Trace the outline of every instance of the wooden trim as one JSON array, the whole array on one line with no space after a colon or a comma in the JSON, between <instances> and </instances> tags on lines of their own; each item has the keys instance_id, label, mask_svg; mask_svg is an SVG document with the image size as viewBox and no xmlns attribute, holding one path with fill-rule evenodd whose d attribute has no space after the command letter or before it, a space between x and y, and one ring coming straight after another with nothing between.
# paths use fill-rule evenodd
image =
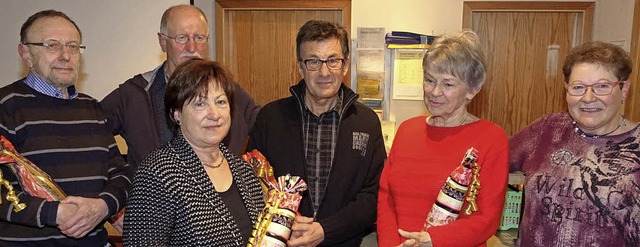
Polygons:
<instances>
[{"instance_id":1,"label":"wooden trim","mask_svg":"<svg viewBox=\"0 0 640 247\"><path fill-rule=\"evenodd\" d=\"M224 33L228 32L225 30L226 24L224 9L220 4L219 1L215 1L214 11L215 15L215 47L216 61L222 62L224 59Z\"/></svg>"},{"instance_id":2,"label":"wooden trim","mask_svg":"<svg viewBox=\"0 0 640 247\"><path fill-rule=\"evenodd\" d=\"M282 10L291 9L316 10L320 9L327 10L339 10L343 13L342 18L342 25L350 35L351 29L351 0L335 0L331 1L317 0L307 0L303 1L297 0L215 0L215 23L216 45L216 60L224 62L225 56L224 52L228 50L224 41L225 34L230 30L225 30L226 24L226 12L229 10L238 10L243 9L247 10L256 9L267 9Z\"/></svg>"},{"instance_id":3,"label":"wooden trim","mask_svg":"<svg viewBox=\"0 0 640 247\"><path fill-rule=\"evenodd\" d=\"M343 20L342 21L342 25L349 35L350 41L349 41L350 43L352 38L351 29L351 0L347 1L344 1L348 3L346 3L341 10L343 14L342 16ZM350 51L356 49L350 44L349 43ZM345 78L345 80L350 80L350 71L348 75L349 77L349 78Z\"/></svg>"},{"instance_id":4,"label":"wooden trim","mask_svg":"<svg viewBox=\"0 0 640 247\"><path fill-rule=\"evenodd\" d=\"M583 40L582 38L583 43L587 41L591 41L593 36L593 28L595 9L595 2L591 2L591 3L588 7L583 10L584 11L583 22L583 31L584 29L583 36ZM591 24L592 25L587 25L587 24Z\"/></svg>"},{"instance_id":5,"label":"wooden trim","mask_svg":"<svg viewBox=\"0 0 640 247\"><path fill-rule=\"evenodd\" d=\"M595 2L542 2L524 1L520 2L508 1L465 1L463 4L463 29L471 29L473 12L496 12L503 11L516 12L520 11L525 12L537 11L546 12L583 12L583 23L587 24L588 23L592 24L595 8ZM582 42L589 41L592 39L592 25L585 25L581 39Z\"/></svg>"},{"instance_id":6,"label":"wooden trim","mask_svg":"<svg viewBox=\"0 0 640 247\"><path fill-rule=\"evenodd\" d=\"M332 1L310 0L301 1L299 0L216 0L216 4L219 4L222 8L227 9L301 9L344 9L348 6L350 10L351 0L338 0Z\"/></svg>"},{"instance_id":7,"label":"wooden trim","mask_svg":"<svg viewBox=\"0 0 640 247\"><path fill-rule=\"evenodd\" d=\"M640 85L638 80L640 79L639 72L640 74L640 4L640 0L635 0L631 42L630 51L632 62L634 66L634 70L631 75L630 78L631 87L627 95L627 98L625 102L625 116L630 119L637 122L640 121Z\"/></svg>"},{"instance_id":8,"label":"wooden trim","mask_svg":"<svg viewBox=\"0 0 640 247\"><path fill-rule=\"evenodd\" d=\"M530 1L472 1L474 2L466 1L463 4L467 7L475 10L473 11L489 11L493 12L500 11L524 11L528 12L533 11L550 11L573 12L576 10L585 10L594 6L595 2L552 2Z\"/></svg>"},{"instance_id":9,"label":"wooden trim","mask_svg":"<svg viewBox=\"0 0 640 247\"><path fill-rule=\"evenodd\" d=\"M472 20L471 20L474 9L470 4L472 2L464 2L463 5L463 19L462 28L471 30L472 28Z\"/></svg>"}]
</instances>

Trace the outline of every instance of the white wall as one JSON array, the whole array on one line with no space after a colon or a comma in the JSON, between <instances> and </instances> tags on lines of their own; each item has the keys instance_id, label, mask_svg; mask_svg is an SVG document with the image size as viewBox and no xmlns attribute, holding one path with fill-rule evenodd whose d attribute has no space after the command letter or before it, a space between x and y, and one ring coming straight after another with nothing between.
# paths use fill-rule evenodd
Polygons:
<instances>
[{"instance_id":1,"label":"white wall","mask_svg":"<svg viewBox=\"0 0 640 247\"><path fill-rule=\"evenodd\" d=\"M378 27L385 27L387 31L396 30L403 30L426 34L432 34L436 35L459 30L462 25L463 0L352 0L352 16L351 31L353 38L357 38L357 27L361 26ZM605 41L626 41L624 48L629 51L631 35L634 4L634 0L565 0L564 2L596 2L593 39ZM528 0L505 0L511 2ZM563 2L558 0L544 0L548 1ZM487 0L491 2L500 0Z\"/></svg>"},{"instance_id":2,"label":"white wall","mask_svg":"<svg viewBox=\"0 0 640 247\"><path fill-rule=\"evenodd\" d=\"M100 100L119 84L136 74L152 69L164 60L164 55L158 45L156 33L159 29L160 17L166 8L173 5L190 2L186 0L108 0L1 0L0 5L0 45L0 86L6 85L24 76L26 72L17 53L20 26L30 15L40 10L52 8L65 12L78 23L83 33L84 43L88 48L82 56L82 79L79 83L79 90ZM352 0L352 38L356 38L357 27L385 27L387 31L402 30L435 35L458 30L462 27L462 16L463 0ZM634 0L597 0L594 27L594 40L617 41L629 50ZM395 107L399 122L411 116L425 114L424 104L418 101L400 103ZM213 33L213 0L195 0L195 4L204 10L209 19L211 33ZM214 51L210 46L210 55Z\"/></svg>"},{"instance_id":3,"label":"white wall","mask_svg":"<svg viewBox=\"0 0 640 247\"><path fill-rule=\"evenodd\" d=\"M393 1L385 0L352 0L351 30L352 38L357 38L357 27L384 27L387 32L394 31L408 31L426 34L438 35L444 33L460 30L462 26L463 4L464 0L397 0ZM591 2L596 2L593 33L593 39L609 42L614 41L622 46L628 51L630 47L634 4L634 0L581 0ZM396 120L396 126L410 117L427 114L423 101L392 100L390 120ZM579 2L575 0L569 0L565 2Z\"/></svg>"},{"instance_id":4,"label":"white wall","mask_svg":"<svg viewBox=\"0 0 640 247\"><path fill-rule=\"evenodd\" d=\"M634 0L598 0L596 3L596 10L594 20L594 32L593 39L601 41L609 42L620 45L626 50L630 50L632 26L634 11Z\"/></svg>"},{"instance_id":5,"label":"white wall","mask_svg":"<svg viewBox=\"0 0 640 247\"><path fill-rule=\"evenodd\" d=\"M26 70L18 54L17 49L19 38L20 27L29 16L41 10L54 9L64 12L77 23L83 34L83 44L88 47L82 55L81 80L78 84L79 90L100 100L121 83L136 74L153 69L165 59L164 54L159 47L156 34L159 30L161 16L165 9L172 5L189 3L189 0L138 0L134 1L126 0L46 0L1 0L0 5L0 34L0 60L0 86L7 85L26 75Z\"/></svg>"}]
</instances>

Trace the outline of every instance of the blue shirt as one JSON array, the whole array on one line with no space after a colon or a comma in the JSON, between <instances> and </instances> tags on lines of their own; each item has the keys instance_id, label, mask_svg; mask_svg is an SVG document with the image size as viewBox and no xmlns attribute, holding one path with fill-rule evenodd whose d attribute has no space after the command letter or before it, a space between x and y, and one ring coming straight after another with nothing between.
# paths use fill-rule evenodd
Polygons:
<instances>
[{"instance_id":1,"label":"blue shirt","mask_svg":"<svg viewBox=\"0 0 640 247\"><path fill-rule=\"evenodd\" d=\"M26 84L33 89L43 94L60 99L64 99L64 94L59 90L48 83L41 77L37 74L32 71L30 71L27 76L24 80L25 84ZM78 93L76 89L74 84L68 87L69 99L73 99L77 97Z\"/></svg>"}]
</instances>

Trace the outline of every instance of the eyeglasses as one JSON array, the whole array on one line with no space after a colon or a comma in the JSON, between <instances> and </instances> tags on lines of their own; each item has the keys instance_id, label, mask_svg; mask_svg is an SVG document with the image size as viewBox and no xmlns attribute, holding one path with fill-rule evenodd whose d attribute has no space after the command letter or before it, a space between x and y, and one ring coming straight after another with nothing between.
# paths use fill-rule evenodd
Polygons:
<instances>
[{"instance_id":1,"label":"eyeglasses","mask_svg":"<svg viewBox=\"0 0 640 247\"><path fill-rule=\"evenodd\" d=\"M344 59L340 58L333 58L325 60L315 59L307 59L302 61L305 65L308 71L316 71L320 70L323 64L326 63L329 70L335 70L342 69L344 64Z\"/></svg>"},{"instance_id":2,"label":"eyeglasses","mask_svg":"<svg viewBox=\"0 0 640 247\"><path fill-rule=\"evenodd\" d=\"M32 45L37 46L44 47L47 52L53 54L58 53L62 51L63 47L67 47L70 53L74 55L76 54L83 53L83 52L86 48L86 46L74 44L62 44L58 42L39 43L35 43L29 42L28 43L24 43L24 45Z\"/></svg>"},{"instance_id":3,"label":"eyeglasses","mask_svg":"<svg viewBox=\"0 0 640 247\"><path fill-rule=\"evenodd\" d=\"M617 86L625 81L608 82L610 81L600 81L594 84L590 85L585 85L582 81L577 81L570 84L565 84L565 87L569 95L574 96L581 96L585 94L589 87L595 95L602 96L611 94L615 86Z\"/></svg>"},{"instance_id":4,"label":"eyeglasses","mask_svg":"<svg viewBox=\"0 0 640 247\"><path fill-rule=\"evenodd\" d=\"M163 33L159 33L162 35L167 38L172 39L177 43L180 44L185 44L191 39L196 43L201 44L206 43L209 38L207 35L193 35L195 36L181 35L173 36L173 37Z\"/></svg>"}]
</instances>

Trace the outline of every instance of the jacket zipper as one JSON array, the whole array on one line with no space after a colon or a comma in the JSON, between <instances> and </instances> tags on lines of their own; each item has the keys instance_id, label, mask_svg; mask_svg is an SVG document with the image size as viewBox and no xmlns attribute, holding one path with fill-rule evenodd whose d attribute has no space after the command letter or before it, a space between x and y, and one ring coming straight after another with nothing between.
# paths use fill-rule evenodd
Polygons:
<instances>
[{"instance_id":1,"label":"jacket zipper","mask_svg":"<svg viewBox=\"0 0 640 247\"><path fill-rule=\"evenodd\" d=\"M338 125L336 131L338 134L336 141L340 139L340 127L343 115L348 107L352 105L354 101L358 98L358 95L354 93L347 101L346 104L343 104L343 108L341 109L341 113L339 116ZM329 183L329 180L328 180L322 191L322 197L318 203L318 210L312 207L314 211L313 216L314 221L318 220L317 219L317 214L324 200ZM293 89L291 92L295 96L298 101L301 114L301 128L304 133L304 119L303 115L304 113L303 102ZM338 155L339 150L336 148L334 156L331 162L331 167L330 167L328 179L332 178L331 177L336 158ZM303 170L305 178L307 177L306 170L306 159L307 158L303 159L305 167ZM310 196L312 196L310 190L309 192ZM303 145L305 140L302 140ZM306 150L305 153L306 156Z\"/></svg>"}]
</instances>

